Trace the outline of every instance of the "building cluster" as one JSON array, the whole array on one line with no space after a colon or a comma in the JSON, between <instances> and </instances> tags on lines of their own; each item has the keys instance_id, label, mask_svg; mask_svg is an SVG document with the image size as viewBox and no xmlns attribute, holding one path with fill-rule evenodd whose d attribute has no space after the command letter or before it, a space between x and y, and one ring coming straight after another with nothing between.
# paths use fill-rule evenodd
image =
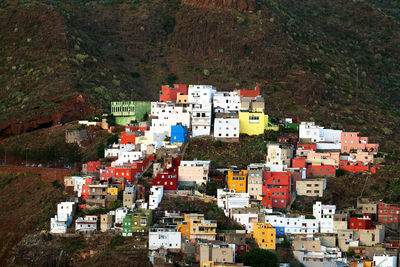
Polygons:
<instances>
[{"instance_id":1,"label":"building cluster","mask_svg":"<svg viewBox=\"0 0 400 267\"><path fill-rule=\"evenodd\" d=\"M144 111L150 114L151 125L149 129L137 135L135 140L139 144L152 144L157 148L170 144L183 144L189 137L204 136L209 136L226 141L239 141L239 134L257 135L263 134L265 130L278 130L279 128L271 123L268 116L265 112L265 103L258 87L252 90L217 91L215 87L210 85L194 85L176 84L172 86L163 85L160 92L159 101L146 103L137 101L119 102L112 102L111 112L116 117L116 121L123 125L138 121L144 117Z\"/></svg>"},{"instance_id":2,"label":"building cluster","mask_svg":"<svg viewBox=\"0 0 400 267\"><path fill-rule=\"evenodd\" d=\"M237 90L229 92L218 92L214 86L177 84L173 86L162 86L158 102L130 101L112 103L111 110L118 124L126 125L118 142L105 148L103 161L93 161L83 164L82 176L69 176L64 179L65 190L75 195L74 200L58 203L56 215L50 221L51 233L64 234L71 231L82 232L112 232L125 236L148 235L148 246L153 265L157 257L156 251L165 249L182 252L204 266L242 266L236 263L237 257L250 249L249 239L259 248L275 251L278 244L287 239L291 241L295 257L305 265L327 266L347 263L345 252L352 250L357 256L382 261L396 261L390 248L385 241L385 227L400 224L400 209L398 205L359 198L357 207L338 211L335 205L326 205L316 199L323 197L329 180L339 172L377 172L381 160L378 153L379 145L368 143L368 138L359 136L358 132L349 132L321 127L312 122L301 122L296 119L286 118L281 126L299 133L292 136L281 136L275 141L266 143L265 162L249 164L246 168L230 167L219 171L223 173L225 188L217 189L217 198L200 193L200 188L205 189L210 180L211 160L186 160L182 158L185 143L191 138L207 135L223 141L239 141L239 134L259 135L268 130L278 131L279 127L271 124L264 108L264 100L257 88L253 90ZM216 221L206 219L204 214L175 211L160 211L159 207L164 195L175 197L190 195L202 201L206 198L215 202L227 217L242 226L244 230L219 230ZM298 215L289 211L297 196L315 197L311 213ZM146 171L149 175L150 189L138 184ZM97 214L76 217L77 209Z\"/></svg>"}]
</instances>

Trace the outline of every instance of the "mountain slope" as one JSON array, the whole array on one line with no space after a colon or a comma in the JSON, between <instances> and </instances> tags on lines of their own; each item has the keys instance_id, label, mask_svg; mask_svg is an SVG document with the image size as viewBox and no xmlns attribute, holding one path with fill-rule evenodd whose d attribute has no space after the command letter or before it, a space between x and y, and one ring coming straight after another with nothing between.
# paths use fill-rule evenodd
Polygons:
<instances>
[{"instance_id":1,"label":"mountain slope","mask_svg":"<svg viewBox=\"0 0 400 267\"><path fill-rule=\"evenodd\" d=\"M12 37L24 44L16 51L10 47L1 59L0 78L1 86L11 88L2 92L3 100L0 105L4 115L1 119L0 130L3 136L27 130L12 131L2 126L18 118L23 122L37 120L37 115L50 109L64 111L66 104L80 96L80 101L73 110L62 113L75 115L60 117L61 121L91 113L90 106L100 109L107 109L110 100L127 99L155 99L161 83L197 83L214 84L220 89L251 88L259 84L265 97L267 113L280 117L297 116L304 120L312 119L327 126L356 130L372 137L372 141L381 143L384 148L392 148L399 144L400 136L396 129L400 124L400 27L397 21L367 3L355 1L308 0L300 2L292 0L243 0L239 1L211 0L197 1L193 0L173 1L152 0L144 1L105 0L91 1L69 0L25 1L16 4L12 1L2 1L7 5L0 15L7 20L0 23L9 30L0 38L0 46L13 44ZM28 75L13 74L12 68L16 63L7 61L8 57L16 58L20 53L25 59L26 65L37 64L39 69L49 66L55 71L46 75L37 75L38 83L32 83ZM16 21L26 19L39 20L44 16L55 17L51 33L46 25L30 37L26 33L13 37ZM13 92L25 92L28 83L31 94L40 95L43 102L31 116L27 110L23 116L15 114L22 102L33 106L31 98L19 103ZM47 63L26 56L33 52L40 58L50 58ZM20 23L18 32L29 30L29 23ZM46 48L51 40L55 40L50 54ZM42 42L37 36L44 35L51 37ZM40 46L29 47L36 40L40 41ZM33 39L28 43L24 40L28 37ZM13 79L22 79L18 84ZM55 94L54 98L44 94Z\"/></svg>"}]
</instances>

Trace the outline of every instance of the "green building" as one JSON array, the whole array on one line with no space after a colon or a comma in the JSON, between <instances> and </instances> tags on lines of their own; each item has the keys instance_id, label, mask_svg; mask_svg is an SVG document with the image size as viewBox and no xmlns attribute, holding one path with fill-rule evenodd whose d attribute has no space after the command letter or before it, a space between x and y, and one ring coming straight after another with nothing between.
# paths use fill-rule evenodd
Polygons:
<instances>
[{"instance_id":1,"label":"green building","mask_svg":"<svg viewBox=\"0 0 400 267\"><path fill-rule=\"evenodd\" d=\"M149 230L152 220L152 211L150 210L142 210L132 213L132 233L147 233Z\"/></svg>"},{"instance_id":2,"label":"green building","mask_svg":"<svg viewBox=\"0 0 400 267\"><path fill-rule=\"evenodd\" d=\"M111 112L115 117L117 124L124 125L128 125L132 121L141 121L145 115L147 113L151 111L151 102L147 101L120 101L116 102L111 102Z\"/></svg>"},{"instance_id":3,"label":"green building","mask_svg":"<svg viewBox=\"0 0 400 267\"><path fill-rule=\"evenodd\" d=\"M132 234L137 233L147 233L149 230L150 226L152 222L152 211L150 210L139 210L141 211L136 211L132 213L129 213L124 217L123 222L123 236L132 236Z\"/></svg>"},{"instance_id":4,"label":"green building","mask_svg":"<svg viewBox=\"0 0 400 267\"><path fill-rule=\"evenodd\" d=\"M124 217L123 222L123 231L122 235L125 236L132 236L132 214L128 214Z\"/></svg>"}]
</instances>

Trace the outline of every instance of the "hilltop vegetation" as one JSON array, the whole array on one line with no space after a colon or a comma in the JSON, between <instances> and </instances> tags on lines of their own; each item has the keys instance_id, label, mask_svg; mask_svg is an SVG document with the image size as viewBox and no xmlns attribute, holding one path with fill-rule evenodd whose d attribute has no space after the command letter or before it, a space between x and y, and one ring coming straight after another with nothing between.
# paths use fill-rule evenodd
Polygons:
<instances>
[{"instance_id":1,"label":"hilltop vegetation","mask_svg":"<svg viewBox=\"0 0 400 267\"><path fill-rule=\"evenodd\" d=\"M382 145L383 150L393 150L399 146L400 135L396 129L400 123L400 27L396 17L396 3L387 0L349 1L310 0L306 1L276 0L240 1L252 8L250 12L220 5L218 0L208 3L206 7L199 7L196 1L128 0L95 0L91 1L73 0L27 0L21 1L2 0L0 14L0 87L5 89L0 92L0 135L4 137L53 125L93 113L94 109L108 109L108 101L120 99L155 99L161 84L175 82L213 84L220 89L249 88L260 85L265 98L267 113L278 117L294 116L304 120L315 120L324 126L359 131Z\"/></svg>"}]
</instances>

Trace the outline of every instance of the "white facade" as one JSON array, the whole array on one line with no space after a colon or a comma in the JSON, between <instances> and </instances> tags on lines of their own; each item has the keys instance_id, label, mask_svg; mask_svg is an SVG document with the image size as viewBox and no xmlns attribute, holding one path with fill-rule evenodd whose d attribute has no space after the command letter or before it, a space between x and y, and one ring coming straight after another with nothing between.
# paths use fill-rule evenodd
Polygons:
<instances>
[{"instance_id":1,"label":"white facade","mask_svg":"<svg viewBox=\"0 0 400 267\"><path fill-rule=\"evenodd\" d=\"M116 165L122 165L125 163L131 163L142 159L145 157L145 153L140 151L129 151L125 152L121 152L119 158L118 156L118 160L114 161Z\"/></svg>"},{"instance_id":2,"label":"white facade","mask_svg":"<svg viewBox=\"0 0 400 267\"><path fill-rule=\"evenodd\" d=\"M341 143L341 138L342 130L326 129L325 130L322 126L321 129L323 138L324 136L324 141L326 142Z\"/></svg>"},{"instance_id":3,"label":"white facade","mask_svg":"<svg viewBox=\"0 0 400 267\"><path fill-rule=\"evenodd\" d=\"M67 231L67 227L69 227L72 222L75 210L75 203L73 202L60 202L57 206L57 215L50 220L50 232L53 233L66 233Z\"/></svg>"},{"instance_id":4,"label":"white facade","mask_svg":"<svg viewBox=\"0 0 400 267\"><path fill-rule=\"evenodd\" d=\"M151 111L152 121L151 130L156 133L166 133L167 136L171 137L171 126L180 124L190 129L191 125L192 108L190 104L178 104L158 102L151 102Z\"/></svg>"},{"instance_id":5,"label":"white facade","mask_svg":"<svg viewBox=\"0 0 400 267\"><path fill-rule=\"evenodd\" d=\"M235 212L231 214L232 219L238 223L244 226L245 226L246 232L248 233L252 233L254 229L254 223L258 222L258 213L250 210L249 208L248 212L244 212L244 211L239 213Z\"/></svg>"},{"instance_id":6,"label":"white facade","mask_svg":"<svg viewBox=\"0 0 400 267\"><path fill-rule=\"evenodd\" d=\"M283 171L287 168L290 167L290 162L293 155L292 156L293 151L292 151L291 147L285 145L279 144L268 144L267 156L266 163L265 165L270 168L271 171Z\"/></svg>"},{"instance_id":7,"label":"white facade","mask_svg":"<svg viewBox=\"0 0 400 267\"><path fill-rule=\"evenodd\" d=\"M166 249L180 249L181 247L181 232L176 230L177 229L157 228L152 228L149 232L149 249L152 250L156 250L162 247Z\"/></svg>"},{"instance_id":8,"label":"white facade","mask_svg":"<svg viewBox=\"0 0 400 267\"><path fill-rule=\"evenodd\" d=\"M213 97L213 107L216 113L217 112L239 112L241 106L240 101L240 96L238 92L232 91L234 92L216 92Z\"/></svg>"},{"instance_id":9,"label":"white facade","mask_svg":"<svg viewBox=\"0 0 400 267\"><path fill-rule=\"evenodd\" d=\"M272 215L265 215L265 222L270 224L274 227L283 227L286 234L313 234L319 232L319 220L315 219L306 219L305 216L295 217L287 217L283 215Z\"/></svg>"},{"instance_id":10,"label":"white facade","mask_svg":"<svg viewBox=\"0 0 400 267\"><path fill-rule=\"evenodd\" d=\"M301 124L299 126L299 138L302 139L310 139L312 143L325 141L322 131L320 131L324 128L314 124L316 123L314 122L301 122Z\"/></svg>"},{"instance_id":11,"label":"white facade","mask_svg":"<svg viewBox=\"0 0 400 267\"><path fill-rule=\"evenodd\" d=\"M324 129L324 127L319 126L314 123L316 122L302 122L299 126L299 138L302 139L310 139L312 143L313 142L316 143L321 142L325 142L340 143L341 141L341 136L342 130Z\"/></svg>"},{"instance_id":12,"label":"white facade","mask_svg":"<svg viewBox=\"0 0 400 267\"><path fill-rule=\"evenodd\" d=\"M384 255L380 256L374 255L373 258L373 262L374 262L373 266L386 267L396 267L397 265L397 258L396 256L388 255Z\"/></svg>"},{"instance_id":13,"label":"white facade","mask_svg":"<svg viewBox=\"0 0 400 267\"><path fill-rule=\"evenodd\" d=\"M239 138L239 118L236 116L231 115L233 116L229 117L225 117L227 116L221 117L216 117L214 121L214 137L217 138Z\"/></svg>"},{"instance_id":14,"label":"white facade","mask_svg":"<svg viewBox=\"0 0 400 267\"><path fill-rule=\"evenodd\" d=\"M334 205L324 205L320 202L316 202L313 206L313 215L320 223L320 232L323 233L333 233L333 228L334 230L333 223L333 218L336 210L336 206Z\"/></svg>"},{"instance_id":15,"label":"white facade","mask_svg":"<svg viewBox=\"0 0 400 267\"><path fill-rule=\"evenodd\" d=\"M204 135L210 135L211 131L212 105L212 98L216 91L215 87L208 85L189 85L188 92L188 102L193 104L192 117L192 136L194 137Z\"/></svg>"},{"instance_id":16,"label":"white facade","mask_svg":"<svg viewBox=\"0 0 400 267\"><path fill-rule=\"evenodd\" d=\"M217 192L217 201L218 207L219 207L224 210L225 215L228 216L230 212L231 209L236 208L244 208L249 207L249 200L250 198L249 193L236 193L236 191L231 189L218 189Z\"/></svg>"},{"instance_id":17,"label":"white facade","mask_svg":"<svg viewBox=\"0 0 400 267\"><path fill-rule=\"evenodd\" d=\"M136 144L140 144L142 146L141 147L145 145L145 146L152 145L154 146L154 154L156 150L156 149L161 147L165 146L166 142L164 141L167 136L168 133L166 132L155 132L153 129L149 131L145 131L145 135L140 137L136 138Z\"/></svg>"},{"instance_id":18,"label":"white facade","mask_svg":"<svg viewBox=\"0 0 400 267\"><path fill-rule=\"evenodd\" d=\"M317 150L336 150L340 151L341 149L341 143L336 142L334 143L335 142L329 143L320 142L316 144L318 145L316 146Z\"/></svg>"},{"instance_id":19,"label":"white facade","mask_svg":"<svg viewBox=\"0 0 400 267\"><path fill-rule=\"evenodd\" d=\"M88 215L83 218L81 217L77 218L76 222L75 223L75 229L76 231L87 232L96 231L98 226L98 220L97 216L94 216Z\"/></svg>"},{"instance_id":20,"label":"white facade","mask_svg":"<svg viewBox=\"0 0 400 267\"><path fill-rule=\"evenodd\" d=\"M82 189L82 188L85 183L85 179L89 177L72 176L72 177L74 184L74 192L76 192L78 197L81 197Z\"/></svg>"},{"instance_id":21,"label":"white facade","mask_svg":"<svg viewBox=\"0 0 400 267\"><path fill-rule=\"evenodd\" d=\"M150 190L149 203L149 209L152 210L156 209L161 201L163 196L163 186L152 186Z\"/></svg>"},{"instance_id":22,"label":"white facade","mask_svg":"<svg viewBox=\"0 0 400 267\"><path fill-rule=\"evenodd\" d=\"M115 210L115 223L118 224L122 224L123 222L124 217L127 215L130 210L131 209L120 207Z\"/></svg>"},{"instance_id":23,"label":"white facade","mask_svg":"<svg viewBox=\"0 0 400 267\"><path fill-rule=\"evenodd\" d=\"M133 150L135 147L135 145L133 144L113 144L110 148L106 148L105 151L104 156L105 154L105 158L118 158L121 152L125 152Z\"/></svg>"}]
</instances>

